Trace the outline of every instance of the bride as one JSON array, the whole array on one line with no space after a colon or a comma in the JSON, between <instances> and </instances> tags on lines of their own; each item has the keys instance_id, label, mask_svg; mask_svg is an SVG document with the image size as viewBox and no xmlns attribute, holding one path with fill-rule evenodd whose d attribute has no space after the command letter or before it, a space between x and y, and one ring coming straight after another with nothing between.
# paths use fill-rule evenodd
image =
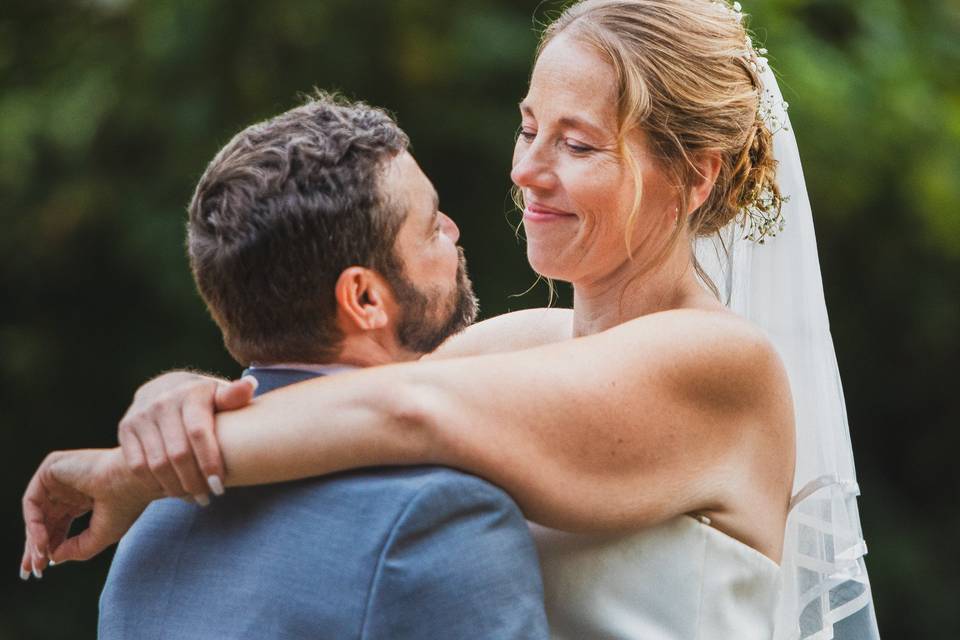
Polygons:
<instances>
[{"instance_id":1,"label":"bride","mask_svg":"<svg viewBox=\"0 0 960 640\"><path fill-rule=\"evenodd\" d=\"M821 289L812 222L796 148L776 82L743 26L739 5L707 0L585 0L572 5L545 30L521 113L511 176L523 205L528 259L539 275L573 283L574 310L512 313L475 325L424 360L339 375L276 391L237 411L217 413L215 431L190 432L197 460L166 462L162 438L185 437L181 420L154 422L150 415L203 411L209 415L225 385L192 375L170 374L144 386L120 431L131 467L187 494L228 486L275 482L372 465L433 463L460 468L491 480L509 492L530 519L542 562L548 616L555 638L830 638L852 619L860 619L857 638L877 638L865 568L849 439ZM103 468L124 466L118 454L96 460L97 473L73 476L73 487L93 498L94 514L89 531L54 549L43 521L42 477L70 484L70 454L49 457L24 499L29 538L23 564L88 557L122 535L147 498L129 475Z\"/></svg>"}]
</instances>

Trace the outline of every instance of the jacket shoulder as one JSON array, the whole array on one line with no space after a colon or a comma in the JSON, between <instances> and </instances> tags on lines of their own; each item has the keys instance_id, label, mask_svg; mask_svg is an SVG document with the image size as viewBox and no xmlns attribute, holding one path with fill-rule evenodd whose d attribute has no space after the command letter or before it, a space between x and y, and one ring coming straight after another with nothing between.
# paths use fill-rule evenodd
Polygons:
<instances>
[{"instance_id":1,"label":"jacket shoulder","mask_svg":"<svg viewBox=\"0 0 960 640\"><path fill-rule=\"evenodd\" d=\"M424 473L407 479L417 489L408 497L384 543L370 591L361 638L389 637L398 639L431 637L464 638L548 638L543 604L543 588L536 553L526 522L516 504L502 489L481 478L448 468L424 468Z\"/></svg>"}]
</instances>

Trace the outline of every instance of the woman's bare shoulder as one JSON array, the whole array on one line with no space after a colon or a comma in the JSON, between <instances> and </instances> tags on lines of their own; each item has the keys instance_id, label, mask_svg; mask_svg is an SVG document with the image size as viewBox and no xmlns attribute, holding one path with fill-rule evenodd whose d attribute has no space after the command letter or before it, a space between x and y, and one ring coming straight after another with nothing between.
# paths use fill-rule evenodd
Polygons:
<instances>
[{"instance_id":1,"label":"woman's bare shoulder","mask_svg":"<svg viewBox=\"0 0 960 640\"><path fill-rule=\"evenodd\" d=\"M774 352L775 348L767 335L761 328L729 310L674 309L642 316L619 325L615 329L639 338L640 336L682 349L697 348L712 348L719 355L748 348L752 350Z\"/></svg>"},{"instance_id":2,"label":"woman's bare shoulder","mask_svg":"<svg viewBox=\"0 0 960 640\"><path fill-rule=\"evenodd\" d=\"M444 359L496 353L526 349L562 341L572 338L573 311L569 309L549 308L536 308L506 313L477 323L449 338L436 350L424 359Z\"/></svg>"},{"instance_id":3,"label":"woman's bare shoulder","mask_svg":"<svg viewBox=\"0 0 960 640\"><path fill-rule=\"evenodd\" d=\"M625 341L640 341L648 347L639 351L641 357L654 357L682 375L691 391L707 393L716 398L728 397L731 401L769 410L784 415L792 415L792 404L786 370L774 343L760 327L729 311L707 311L695 309L678 309L648 315L625 323L617 328Z\"/></svg>"},{"instance_id":4,"label":"woman's bare shoulder","mask_svg":"<svg viewBox=\"0 0 960 640\"><path fill-rule=\"evenodd\" d=\"M640 316L617 325L608 331L621 331L625 333L652 335L664 334L675 339L679 335L685 335L695 341L701 341L715 337L738 335L745 338L751 335L755 337L763 336L763 332L760 328L727 309L716 310L693 308L678 308Z\"/></svg>"}]
</instances>

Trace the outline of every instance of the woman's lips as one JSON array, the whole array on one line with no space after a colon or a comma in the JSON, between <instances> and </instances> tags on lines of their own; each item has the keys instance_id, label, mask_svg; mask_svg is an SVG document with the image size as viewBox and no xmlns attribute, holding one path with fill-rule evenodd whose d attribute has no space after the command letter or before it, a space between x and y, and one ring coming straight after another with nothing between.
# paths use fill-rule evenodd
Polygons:
<instances>
[{"instance_id":1,"label":"woman's lips","mask_svg":"<svg viewBox=\"0 0 960 640\"><path fill-rule=\"evenodd\" d=\"M534 222L549 222L565 220L576 220L576 215L536 204L528 204L525 209L524 214L524 220Z\"/></svg>"}]
</instances>

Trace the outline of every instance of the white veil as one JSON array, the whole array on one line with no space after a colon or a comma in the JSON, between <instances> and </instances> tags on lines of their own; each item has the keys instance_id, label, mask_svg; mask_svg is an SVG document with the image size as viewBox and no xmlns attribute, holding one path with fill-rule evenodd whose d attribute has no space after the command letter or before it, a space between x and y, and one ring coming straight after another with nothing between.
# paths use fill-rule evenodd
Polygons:
<instances>
[{"instance_id":1,"label":"white veil","mask_svg":"<svg viewBox=\"0 0 960 640\"><path fill-rule=\"evenodd\" d=\"M783 204L784 229L761 244L743 238L748 231L740 224L732 224L722 231L723 237L699 240L696 249L698 258L731 309L763 328L776 346L788 371L796 410L797 458L792 507L788 521L782 564L782 584L777 616L775 640L879 639L870 587L863 557L866 552L855 497L859 495L842 389L825 303L811 209L804 180L797 144L775 76L767 65L761 70L764 92L770 99L765 117L774 122L778 185L787 201Z\"/></svg>"}]
</instances>

